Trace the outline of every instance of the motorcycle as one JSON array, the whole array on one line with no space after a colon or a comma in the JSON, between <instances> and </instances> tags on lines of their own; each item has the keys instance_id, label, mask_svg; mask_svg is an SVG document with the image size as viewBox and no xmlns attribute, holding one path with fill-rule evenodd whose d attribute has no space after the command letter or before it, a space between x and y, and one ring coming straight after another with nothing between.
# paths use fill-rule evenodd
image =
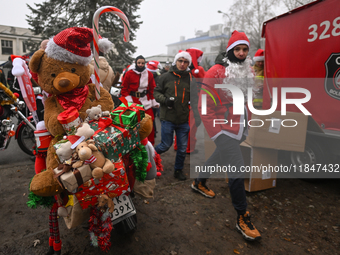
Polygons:
<instances>
[{"instance_id":1,"label":"motorcycle","mask_svg":"<svg viewBox=\"0 0 340 255\"><path fill-rule=\"evenodd\" d=\"M36 143L34 134L35 128L35 123L32 116L29 116L26 118L22 111L25 107L25 102L19 100L15 94L1 83L0 84L0 151L7 149L11 139L14 136L17 141L20 149L29 155L33 156L33 149ZM15 129L15 118L17 121L17 126Z\"/></svg>"}]
</instances>

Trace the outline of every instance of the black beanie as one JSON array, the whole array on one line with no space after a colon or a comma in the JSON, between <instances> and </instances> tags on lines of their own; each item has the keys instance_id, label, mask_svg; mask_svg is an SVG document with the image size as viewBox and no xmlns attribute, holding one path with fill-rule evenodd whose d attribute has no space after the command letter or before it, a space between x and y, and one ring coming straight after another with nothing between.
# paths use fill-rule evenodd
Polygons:
<instances>
[{"instance_id":1,"label":"black beanie","mask_svg":"<svg viewBox=\"0 0 340 255\"><path fill-rule=\"evenodd\" d=\"M145 70L145 65L142 67L138 67L137 63L138 59L144 59L145 62L145 58L141 55L140 55L136 57L135 62L135 70L139 72L141 72Z\"/></svg>"}]
</instances>

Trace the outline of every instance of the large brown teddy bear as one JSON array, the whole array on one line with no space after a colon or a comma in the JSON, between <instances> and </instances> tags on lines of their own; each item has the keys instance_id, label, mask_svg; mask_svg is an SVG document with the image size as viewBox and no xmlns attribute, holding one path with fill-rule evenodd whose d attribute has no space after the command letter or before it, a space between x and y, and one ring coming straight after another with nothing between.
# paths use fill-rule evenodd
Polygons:
<instances>
[{"instance_id":1,"label":"large brown teddy bear","mask_svg":"<svg viewBox=\"0 0 340 255\"><path fill-rule=\"evenodd\" d=\"M45 50L39 50L34 53L30 62L30 70L38 74L39 84L42 89L49 94L45 102L45 108L44 119L47 130L55 137L52 141L48 150L46 161L47 170L51 170L57 167L58 163L55 157L55 151L53 146L65 133L64 129L57 119L58 115L72 106L76 107L79 113L80 118L84 121L87 115L86 110L94 106L101 105L103 111L112 111L114 105L110 94L103 88L100 89L100 99L96 101L95 94L95 84L89 83L90 79L90 69L89 64L92 58L90 43L93 41L93 34L91 30L87 28L73 27L65 30L50 39Z\"/></svg>"}]
</instances>

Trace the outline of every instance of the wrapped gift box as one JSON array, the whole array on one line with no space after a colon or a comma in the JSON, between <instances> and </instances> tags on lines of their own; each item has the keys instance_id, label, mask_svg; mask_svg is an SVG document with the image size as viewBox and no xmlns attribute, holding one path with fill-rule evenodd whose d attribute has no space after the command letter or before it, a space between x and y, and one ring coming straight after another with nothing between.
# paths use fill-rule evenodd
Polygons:
<instances>
[{"instance_id":1,"label":"wrapped gift box","mask_svg":"<svg viewBox=\"0 0 340 255\"><path fill-rule=\"evenodd\" d=\"M61 182L65 189L66 189L70 192L72 192L76 190L78 186L80 186L92 178L92 173L91 169L89 165L84 165L76 169L72 169L68 172L65 172L58 177L59 181ZM61 169L55 168L53 172L57 175L63 171L61 167Z\"/></svg>"},{"instance_id":2,"label":"wrapped gift box","mask_svg":"<svg viewBox=\"0 0 340 255\"><path fill-rule=\"evenodd\" d=\"M102 152L104 156L114 162L132 150L136 148L136 146L140 144L139 131L140 124L138 124L133 128L126 129L122 128L117 125L112 124L112 120L109 118L102 118L97 121L93 121L89 123L90 127L96 131L94 135L93 134L93 139L98 150ZM108 122L104 125L103 122Z\"/></svg>"},{"instance_id":3,"label":"wrapped gift box","mask_svg":"<svg viewBox=\"0 0 340 255\"><path fill-rule=\"evenodd\" d=\"M88 181L79 187L77 192L75 194L82 208L85 209L90 206L94 206L97 202L97 196L101 194L105 194L112 198L119 196L126 193L130 192L127 175L125 169L123 162L121 160L114 162L115 166L115 170L110 174L106 174L99 180L92 178Z\"/></svg>"},{"instance_id":4,"label":"wrapped gift box","mask_svg":"<svg viewBox=\"0 0 340 255\"><path fill-rule=\"evenodd\" d=\"M145 115L145 111L143 105L133 103L129 102L127 107L123 102L119 107L118 107L111 112L111 117L113 121L113 123L122 126L126 127L131 128L135 127L144 117ZM121 118L120 120L120 116L121 114Z\"/></svg>"}]
</instances>

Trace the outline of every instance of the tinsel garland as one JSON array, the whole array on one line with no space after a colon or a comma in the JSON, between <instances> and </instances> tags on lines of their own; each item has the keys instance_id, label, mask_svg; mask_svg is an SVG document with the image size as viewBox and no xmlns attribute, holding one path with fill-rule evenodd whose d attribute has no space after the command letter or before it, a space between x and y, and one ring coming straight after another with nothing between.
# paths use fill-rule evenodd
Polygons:
<instances>
[{"instance_id":1,"label":"tinsel garland","mask_svg":"<svg viewBox=\"0 0 340 255\"><path fill-rule=\"evenodd\" d=\"M41 206L44 208L51 208L53 204L55 201L53 196L44 197L40 196L37 195L30 191L29 190L28 199L27 206L32 209L36 209L38 207L36 206ZM29 184L29 188L30 186L31 182L33 178L32 178Z\"/></svg>"},{"instance_id":2,"label":"tinsel garland","mask_svg":"<svg viewBox=\"0 0 340 255\"><path fill-rule=\"evenodd\" d=\"M155 150L155 156L154 158L157 170L159 172L163 171L163 166L161 162L162 161L160 156Z\"/></svg>"},{"instance_id":3,"label":"tinsel garland","mask_svg":"<svg viewBox=\"0 0 340 255\"><path fill-rule=\"evenodd\" d=\"M94 247L98 247L99 246L102 251L108 252L111 246L110 238L111 236L112 227L112 223L110 215L110 214L107 209L107 211L103 213L96 207L92 207L91 210L91 215L89 221L89 228L91 243Z\"/></svg>"},{"instance_id":4,"label":"tinsel garland","mask_svg":"<svg viewBox=\"0 0 340 255\"><path fill-rule=\"evenodd\" d=\"M146 171L148 163L148 154L144 145L140 144L138 147L130 152L130 156L136 169L135 171L137 181L145 182L144 181L147 175L147 171Z\"/></svg>"},{"instance_id":5,"label":"tinsel garland","mask_svg":"<svg viewBox=\"0 0 340 255\"><path fill-rule=\"evenodd\" d=\"M53 196L47 197L43 197L36 195L32 192L30 191L28 195L28 202L26 203L28 207L32 209L36 209L38 207L36 206L41 206L44 208L51 208L55 200L54 200Z\"/></svg>"}]
</instances>

